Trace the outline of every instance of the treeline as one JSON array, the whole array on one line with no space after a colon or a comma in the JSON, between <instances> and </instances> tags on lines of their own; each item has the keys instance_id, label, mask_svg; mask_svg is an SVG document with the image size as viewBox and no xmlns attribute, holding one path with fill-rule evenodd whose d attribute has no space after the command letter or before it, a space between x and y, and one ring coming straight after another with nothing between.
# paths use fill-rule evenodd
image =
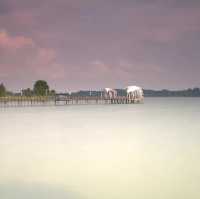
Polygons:
<instances>
[{"instance_id":1,"label":"treeline","mask_svg":"<svg viewBox=\"0 0 200 199\"><path fill-rule=\"evenodd\" d=\"M177 90L173 91L169 90L144 90L144 95L147 97L200 97L200 89L198 88L193 88L193 89Z\"/></svg>"},{"instance_id":2,"label":"treeline","mask_svg":"<svg viewBox=\"0 0 200 199\"><path fill-rule=\"evenodd\" d=\"M0 86L0 96L6 96L7 94L6 88L5 87L3 83L1 83Z\"/></svg>"},{"instance_id":3,"label":"treeline","mask_svg":"<svg viewBox=\"0 0 200 199\"><path fill-rule=\"evenodd\" d=\"M144 96L147 97L200 97L200 88L192 88L194 89L178 90L174 91L163 89L165 90L150 90L144 89ZM100 96L102 95L102 91L79 91L71 94L71 95L76 96ZM114 89L118 91L117 92L118 96L126 96L126 90L124 89Z\"/></svg>"},{"instance_id":4,"label":"treeline","mask_svg":"<svg viewBox=\"0 0 200 199\"><path fill-rule=\"evenodd\" d=\"M21 92L17 93L12 92L7 90L3 83L0 84L0 97L9 96L25 96L29 97L34 96L54 96L56 94L55 90L50 90L50 88L47 82L43 80L39 80L35 82L32 89L30 88L22 89Z\"/></svg>"},{"instance_id":5,"label":"treeline","mask_svg":"<svg viewBox=\"0 0 200 199\"><path fill-rule=\"evenodd\" d=\"M39 80L34 83L33 88L29 88L23 89L19 93L15 93L8 91L7 90L3 83L0 84L0 97L5 96L15 96L17 95L30 97L33 96L53 96L57 95L70 96L68 95L75 96L102 96L104 92L100 91L97 91L83 90L76 92L72 92L70 95L68 92L62 93L56 93L56 91L51 89L50 88L47 82L43 80ZM172 91L164 89L165 90L158 90L144 89L144 96L147 97L200 97L200 88L194 88L192 89L188 88L190 89ZM124 89L116 89L119 96L126 96L126 90Z\"/></svg>"}]
</instances>

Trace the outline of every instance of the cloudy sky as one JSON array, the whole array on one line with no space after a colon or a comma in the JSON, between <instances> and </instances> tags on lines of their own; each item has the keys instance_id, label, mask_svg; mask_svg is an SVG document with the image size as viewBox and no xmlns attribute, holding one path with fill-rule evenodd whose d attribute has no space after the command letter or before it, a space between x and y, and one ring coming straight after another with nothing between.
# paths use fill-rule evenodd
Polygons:
<instances>
[{"instance_id":1,"label":"cloudy sky","mask_svg":"<svg viewBox=\"0 0 200 199\"><path fill-rule=\"evenodd\" d=\"M122 88L128 85L133 84L139 85L145 88L151 88L158 89L163 88L176 89L200 86L200 0L0 0L0 82L4 82L9 89L18 90L21 88L32 87L34 81L38 79L44 79L48 81L51 87L61 91L68 90L91 89L99 89L106 86Z\"/></svg>"}]
</instances>

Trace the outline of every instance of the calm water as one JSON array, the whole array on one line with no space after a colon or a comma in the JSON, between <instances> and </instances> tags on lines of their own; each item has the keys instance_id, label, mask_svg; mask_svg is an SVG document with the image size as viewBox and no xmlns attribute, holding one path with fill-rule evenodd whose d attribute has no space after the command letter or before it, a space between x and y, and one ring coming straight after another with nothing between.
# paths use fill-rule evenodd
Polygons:
<instances>
[{"instance_id":1,"label":"calm water","mask_svg":"<svg viewBox=\"0 0 200 199\"><path fill-rule=\"evenodd\" d=\"M36 107L0 109L0 199L200 199L200 98L147 98L145 104L125 105L85 105L58 107Z\"/></svg>"}]
</instances>

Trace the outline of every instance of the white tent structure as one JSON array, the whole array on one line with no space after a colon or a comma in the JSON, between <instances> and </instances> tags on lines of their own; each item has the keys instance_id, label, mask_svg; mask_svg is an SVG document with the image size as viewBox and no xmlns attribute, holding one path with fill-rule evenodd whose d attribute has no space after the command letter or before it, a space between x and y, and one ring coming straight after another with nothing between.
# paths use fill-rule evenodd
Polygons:
<instances>
[{"instance_id":1,"label":"white tent structure","mask_svg":"<svg viewBox=\"0 0 200 199\"><path fill-rule=\"evenodd\" d=\"M105 88L104 91L104 97L107 99L113 99L117 97L117 91L111 88Z\"/></svg>"},{"instance_id":2,"label":"white tent structure","mask_svg":"<svg viewBox=\"0 0 200 199\"><path fill-rule=\"evenodd\" d=\"M127 96L128 100L132 100L139 101L139 102L143 100L144 96L143 98L144 93L143 95L143 89L141 87L135 86L129 86L126 88L127 94Z\"/></svg>"}]
</instances>

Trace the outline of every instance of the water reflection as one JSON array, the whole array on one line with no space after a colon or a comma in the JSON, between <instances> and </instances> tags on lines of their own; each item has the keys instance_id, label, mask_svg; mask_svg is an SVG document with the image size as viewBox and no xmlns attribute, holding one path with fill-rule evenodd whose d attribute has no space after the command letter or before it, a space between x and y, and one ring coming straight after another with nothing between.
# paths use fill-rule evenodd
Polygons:
<instances>
[{"instance_id":1,"label":"water reflection","mask_svg":"<svg viewBox=\"0 0 200 199\"><path fill-rule=\"evenodd\" d=\"M20 108L5 109L0 112L0 185L0 199L9 199L38 198L36 199L56 198L61 199L66 198L97 199L119 199L123 198L130 199L158 199L162 198L169 199L173 198L180 199L200 199L200 194L198 189L200 182L200 162L199 158L200 152L200 128L199 124L200 112L200 101L196 99L160 99L146 99L145 104L141 105L76 106L58 107ZM7 183L13 181L17 183Z\"/></svg>"},{"instance_id":2,"label":"water reflection","mask_svg":"<svg viewBox=\"0 0 200 199\"><path fill-rule=\"evenodd\" d=\"M13 183L1 184L0 185L0 198L3 199L79 199L83 197L77 196L79 194L77 194L70 192L63 188L61 188L54 186L38 184L29 184L17 183L11 182Z\"/></svg>"}]
</instances>

